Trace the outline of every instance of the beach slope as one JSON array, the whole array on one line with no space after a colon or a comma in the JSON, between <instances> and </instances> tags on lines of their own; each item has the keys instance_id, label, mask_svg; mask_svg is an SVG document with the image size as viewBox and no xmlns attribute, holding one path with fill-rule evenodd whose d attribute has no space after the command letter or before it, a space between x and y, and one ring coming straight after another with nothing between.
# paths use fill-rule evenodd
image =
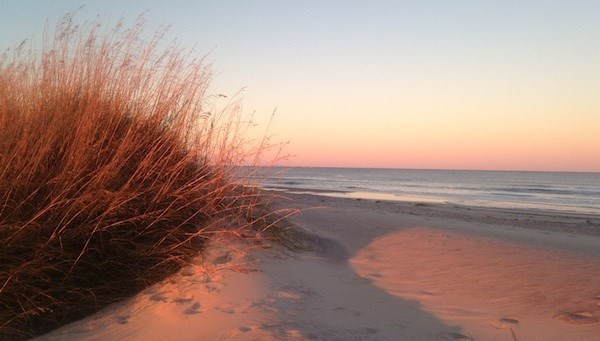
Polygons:
<instances>
[{"instance_id":1,"label":"beach slope","mask_svg":"<svg viewBox=\"0 0 600 341\"><path fill-rule=\"evenodd\" d=\"M512 340L531 339L562 340L566 339L593 340L600 334L600 242L596 228L585 223L593 217L528 211L482 209L444 205L360 200L291 194L289 201L281 201L280 206L300 208L303 212L289 220L305 237L303 252L282 251L279 247L266 248L230 241L214 241L207 256L168 280L145 291L129 300L43 336L42 340L73 338L88 340L113 339L273 339L305 339L460 340L479 339Z\"/></svg>"}]
</instances>

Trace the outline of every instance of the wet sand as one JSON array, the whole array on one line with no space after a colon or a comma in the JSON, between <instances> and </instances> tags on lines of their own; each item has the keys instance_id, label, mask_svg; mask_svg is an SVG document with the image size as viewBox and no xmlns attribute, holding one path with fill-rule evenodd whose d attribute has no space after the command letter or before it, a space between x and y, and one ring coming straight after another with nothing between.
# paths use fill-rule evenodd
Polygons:
<instances>
[{"instance_id":1,"label":"wet sand","mask_svg":"<svg viewBox=\"0 0 600 341\"><path fill-rule=\"evenodd\" d=\"M476 339L521 340L535 339L556 340L572 339L595 340L600 333L600 295L600 220L598 216L519 210L498 210L425 203L407 203L322 197L302 194L289 196L291 200L279 200L277 206L298 208L303 211L289 221L306 235L307 252L283 252L277 247L265 249L233 241L219 241L209 247L207 256L164 283L152 287L129 300L111 307L97 314L59 329L41 338L46 340L69 339L97 340L104 339L233 339L446 340Z\"/></svg>"}]
</instances>

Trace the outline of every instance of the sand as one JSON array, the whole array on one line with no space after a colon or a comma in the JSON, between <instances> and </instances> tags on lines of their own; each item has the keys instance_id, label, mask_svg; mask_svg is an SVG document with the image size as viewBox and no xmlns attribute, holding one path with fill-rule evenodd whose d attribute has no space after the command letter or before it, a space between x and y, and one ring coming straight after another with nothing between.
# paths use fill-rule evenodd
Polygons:
<instances>
[{"instance_id":1,"label":"sand","mask_svg":"<svg viewBox=\"0 0 600 341\"><path fill-rule=\"evenodd\" d=\"M310 195L290 195L290 199L277 205L302 209L302 213L292 218L291 223L308 234L309 251L285 252L276 247L266 249L234 240L218 240L209 245L207 255L168 280L152 287L130 299L38 338L44 340L79 339L83 340L128 339L160 340L233 339L245 340L292 339L387 340L566 340L598 340L600 334L600 217L526 210L499 210L427 203L407 203L322 197Z\"/></svg>"},{"instance_id":2,"label":"sand","mask_svg":"<svg viewBox=\"0 0 600 341\"><path fill-rule=\"evenodd\" d=\"M423 308L442 320L463 327L465 335L476 339L511 340L513 334L525 340L542 339L593 339L599 336L598 318L600 311L600 259L585 256L572 252L553 250L478 236L429 228L412 228L379 238L351 259L350 264L361 276L372 279L373 283L393 295L419 302Z\"/></svg>"}]
</instances>

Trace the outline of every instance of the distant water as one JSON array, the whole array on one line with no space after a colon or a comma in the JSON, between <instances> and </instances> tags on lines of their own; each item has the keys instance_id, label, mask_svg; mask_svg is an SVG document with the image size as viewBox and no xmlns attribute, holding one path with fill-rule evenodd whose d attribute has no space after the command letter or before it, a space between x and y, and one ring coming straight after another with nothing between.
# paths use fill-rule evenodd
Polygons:
<instances>
[{"instance_id":1,"label":"distant water","mask_svg":"<svg viewBox=\"0 0 600 341\"><path fill-rule=\"evenodd\" d=\"M273 175L263 184L263 188L293 192L300 192L331 196L370 199L427 202L441 202L472 206L504 208L527 208L585 213L600 214L600 173L532 172L502 171L426 170L333 168L275 168L268 171Z\"/></svg>"}]
</instances>

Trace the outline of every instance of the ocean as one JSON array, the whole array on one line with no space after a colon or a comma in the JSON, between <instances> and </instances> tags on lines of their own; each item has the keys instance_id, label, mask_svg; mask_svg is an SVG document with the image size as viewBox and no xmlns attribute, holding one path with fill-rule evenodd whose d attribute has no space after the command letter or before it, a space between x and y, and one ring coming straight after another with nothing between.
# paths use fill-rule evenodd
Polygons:
<instances>
[{"instance_id":1,"label":"ocean","mask_svg":"<svg viewBox=\"0 0 600 341\"><path fill-rule=\"evenodd\" d=\"M521 208L595 214L600 214L600 173L540 172L506 171L435 170L387 169L328 168L276 168L263 169L257 177L261 179L266 171L271 175L261 183L262 188L293 193L308 193L326 196L398 201L447 203L461 205L500 208Z\"/></svg>"}]
</instances>

